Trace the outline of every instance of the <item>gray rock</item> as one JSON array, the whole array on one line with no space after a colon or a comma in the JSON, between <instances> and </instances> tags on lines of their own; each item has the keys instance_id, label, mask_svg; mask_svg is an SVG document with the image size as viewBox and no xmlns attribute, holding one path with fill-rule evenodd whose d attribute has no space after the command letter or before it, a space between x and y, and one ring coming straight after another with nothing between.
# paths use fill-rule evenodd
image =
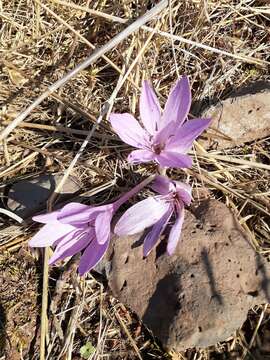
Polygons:
<instances>
[{"instance_id":1,"label":"gray rock","mask_svg":"<svg viewBox=\"0 0 270 360\"><path fill-rule=\"evenodd\" d=\"M37 177L31 178L14 183L8 191L7 208L24 219L46 208L46 202L54 191L62 178L63 174L44 174ZM70 175L63 187L60 196L60 200L65 200L80 189L78 182L73 176Z\"/></svg>"},{"instance_id":2,"label":"gray rock","mask_svg":"<svg viewBox=\"0 0 270 360\"><path fill-rule=\"evenodd\" d=\"M270 90L266 90L258 93L229 98L206 110L202 115L204 117L212 117L213 121L211 127L215 131L210 131L213 135L209 140L201 141L205 147L214 146L220 149L233 147L237 145L242 145L247 142L253 141L270 135Z\"/></svg>"},{"instance_id":3,"label":"gray rock","mask_svg":"<svg viewBox=\"0 0 270 360\"><path fill-rule=\"evenodd\" d=\"M224 340L234 333L245 321L248 310L256 304L269 302L269 267L267 262L256 253L250 244L249 240L230 210L223 204L215 200L207 200L196 210L195 215L187 210L181 240L174 255L170 257L165 252L165 240L163 239L158 246L147 258L143 260L140 236L134 236L119 238L114 240L104 262L110 261L111 268L108 274L108 282L114 296L132 309L163 343L167 348L173 348L178 351L195 346L200 347L206 347Z\"/></svg>"}]
</instances>

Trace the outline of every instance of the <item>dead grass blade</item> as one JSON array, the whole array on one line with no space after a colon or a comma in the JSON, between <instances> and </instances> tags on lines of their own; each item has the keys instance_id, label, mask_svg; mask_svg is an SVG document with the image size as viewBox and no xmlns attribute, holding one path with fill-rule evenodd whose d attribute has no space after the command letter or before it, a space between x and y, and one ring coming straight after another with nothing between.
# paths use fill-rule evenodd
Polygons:
<instances>
[{"instance_id":1,"label":"dead grass blade","mask_svg":"<svg viewBox=\"0 0 270 360\"><path fill-rule=\"evenodd\" d=\"M212 159L221 160L227 162L243 165L247 166L249 168L257 168L261 169L270 170L270 165L265 164L247 160L237 158L225 155L219 155L210 153L207 153L203 154L197 154L198 157L210 158Z\"/></svg>"}]
</instances>

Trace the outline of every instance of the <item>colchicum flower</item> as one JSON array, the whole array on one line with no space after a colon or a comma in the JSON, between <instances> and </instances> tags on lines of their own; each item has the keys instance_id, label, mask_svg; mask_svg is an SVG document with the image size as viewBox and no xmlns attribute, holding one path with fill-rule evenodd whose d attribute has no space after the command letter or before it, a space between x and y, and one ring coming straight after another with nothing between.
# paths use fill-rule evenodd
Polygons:
<instances>
[{"instance_id":1,"label":"colchicum flower","mask_svg":"<svg viewBox=\"0 0 270 360\"><path fill-rule=\"evenodd\" d=\"M167 254L172 255L175 250L179 240L184 219L184 205L190 205L192 199L191 192L191 187L187 184L169 179L165 176L157 176L152 186L151 186L153 190L159 193L159 195L147 198L134 205L126 211L118 221L113 232L120 236L125 235L132 235L141 232L147 228L150 228L144 239L143 251L143 255L147 256L150 252L157 244L163 232L171 220L173 224L172 224L168 239L167 248Z\"/></svg>"},{"instance_id":2,"label":"colchicum flower","mask_svg":"<svg viewBox=\"0 0 270 360\"><path fill-rule=\"evenodd\" d=\"M73 202L68 204L61 209L48 214L33 217L34 221L45 224L41 229L29 242L29 247L40 247L55 246L54 252L48 263L53 264L62 259L70 257L83 250L84 251L81 257L78 271L81 276L91 270L102 258L109 246L111 231L111 221L114 214L122 204L139 191L151 181L153 180L154 176L146 179L136 186L113 203L95 207Z\"/></svg>"},{"instance_id":3,"label":"colchicum flower","mask_svg":"<svg viewBox=\"0 0 270 360\"><path fill-rule=\"evenodd\" d=\"M211 119L200 119L187 120L191 104L191 93L188 78L184 75L175 85L171 91L162 114L160 105L155 93L147 81L143 82L142 90L139 107L140 111L140 117L144 128L142 128L138 121L130 114L126 113L120 114L113 113L110 117L110 121L114 130L124 142L138 149L131 152L128 157L128 161L134 164L149 162L154 161L162 167L166 167L187 168L192 166L192 159L186 154L192 146L193 141L209 126Z\"/></svg>"}]
</instances>

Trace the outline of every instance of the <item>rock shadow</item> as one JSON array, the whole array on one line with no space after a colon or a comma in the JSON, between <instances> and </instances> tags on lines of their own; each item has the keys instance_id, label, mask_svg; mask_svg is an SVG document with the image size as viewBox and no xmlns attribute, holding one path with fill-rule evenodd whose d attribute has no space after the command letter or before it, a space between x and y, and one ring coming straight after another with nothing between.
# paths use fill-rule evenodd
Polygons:
<instances>
[{"instance_id":1,"label":"rock shadow","mask_svg":"<svg viewBox=\"0 0 270 360\"><path fill-rule=\"evenodd\" d=\"M203 112L208 108L217 104L225 100L230 97L235 98L242 96L251 94L255 94L263 91L270 90L270 81L258 80L260 81L255 81L248 84L238 89L236 89L232 88L231 90L227 92L225 96L221 98L215 97L209 98L205 98L202 100L193 102L192 108L191 109L191 113L195 116L200 116L202 112Z\"/></svg>"},{"instance_id":2,"label":"rock shadow","mask_svg":"<svg viewBox=\"0 0 270 360\"><path fill-rule=\"evenodd\" d=\"M154 330L155 335L165 344L169 338L170 332L170 328L173 323L173 320L181 308L181 304L179 300L179 294L182 292L180 280L180 275L175 273L171 273L173 274L168 274L157 283L156 288L153 294L150 299L146 310L142 318L143 323L152 330Z\"/></svg>"},{"instance_id":3,"label":"rock shadow","mask_svg":"<svg viewBox=\"0 0 270 360\"><path fill-rule=\"evenodd\" d=\"M4 356L5 354L4 355L6 344L6 314L4 309L1 303L0 304L0 356Z\"/></svg>"},{"instance_id":4,"label":"rock shadow","mask_svg":"<svg viewBox=\"0 0 270 360\"><path fill-rule=\"evenodd\" d=\"M198 221L198 225L203 222L205 215L209 209L210 205L210 199L204 199L199 205L197 204L191 204L191 205L190 209L193 215L195 216L197 221Z\"/></svg>"},{"instance_id":5,"label":"rock shadow","mask_svg":"<svg viewBox=\"0 0 270 360\"><path fill-rule=\"evenodd\" d=\"M138 247L143 246L144 240L147 232L145 231L144 230L140 236L139 236L138 240L136 240L133 244L132 242L131 249L134 249Z\"/></svg>"},{"instance_id":6,"label":"rock shadow","mask_svg":"<svg viewBox=\"0 0 270 360\"><path fill-rule=\"evenodd\" d=\"M48 185L48 189L37 183L33 183L32 180L39 178L37 177L33 177L21 181L15 182L6 187L5 192L5 199L9 198L12 200L18 201L20 204L17 209L13 210L15 212L20 216L21 214L20 205L21 205L27 208L32 199L38 199L42 200L45 199L45 201L56 188L56 184L54 176L51 174L47 175L41 176ZM13 191L11 190L15 187Z\"/></svg>"},{"instance_id":7,"label":"rock shadow","mask_svg":"<svg viewBox=\"0 0 270 360\"><path fill-rule=\"evenodd\" d=\"M224 304L222 295L220 293L217 289L216 287L216 283L214 274L213 267L210 260L208 255L207 250L204 246L201 252L201 256L202 262L205 268L205 270L209 280L209 284L211 292L211 299L215 299L219 304L219 305L223 305Z\"/></svg>"},{"instance_id":8,"label":"rock shadow","mask_svg":"<svg viewBox=\"0 0 270 360\"><path fill-rule=\"evenodd\" d=\"M45 174L37 177L33 177L11 184L5 188L4 195L2 201L4 207L7 208L19 216L25 219L46 208L46 203L49 198L54 192L57 186L55 176L58 174ZM65 193L58 196L58 201L64 201L75 195L75 193ZM7 199L13 200L17 204L15 208L10 208L7 203ZM33 182L33 180L37 180L37 182ZM41 182L38 182L40 178Z\"/></svg>"},{"instance_id":9,"label":"rock shadow","mask_svg":"<svg viewBox=\"0 0 270 360\"><path fill-rule=\"evenodd\" d=\"M267 272L265 264L261 255L257 253L256 256L256 265L257 267L256 272L257 276L259 273L261 276L261 288L263 292L268 303L270 303L270 279L268 275L267 277Z\"/></svg>"}]
</instances>

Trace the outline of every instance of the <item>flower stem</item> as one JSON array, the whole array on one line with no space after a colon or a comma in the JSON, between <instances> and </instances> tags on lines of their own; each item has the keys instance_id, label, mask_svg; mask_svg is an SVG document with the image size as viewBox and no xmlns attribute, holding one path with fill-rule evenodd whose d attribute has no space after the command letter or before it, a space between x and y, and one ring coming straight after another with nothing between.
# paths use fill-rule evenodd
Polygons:
<instances>
[{"instance_id":1,"label":"flower stem","mask_svg":"<svg viewBox=\"0 0 270 360\"><path fill-rule=\"evenodd\" d=\"M132 189L119 198L118 200L114 202L114 209L116 210L130 198L136 194L142 189L155 179L156 175L156 174L150 176L137 185Z\"/></svg>"}]
</instances>

